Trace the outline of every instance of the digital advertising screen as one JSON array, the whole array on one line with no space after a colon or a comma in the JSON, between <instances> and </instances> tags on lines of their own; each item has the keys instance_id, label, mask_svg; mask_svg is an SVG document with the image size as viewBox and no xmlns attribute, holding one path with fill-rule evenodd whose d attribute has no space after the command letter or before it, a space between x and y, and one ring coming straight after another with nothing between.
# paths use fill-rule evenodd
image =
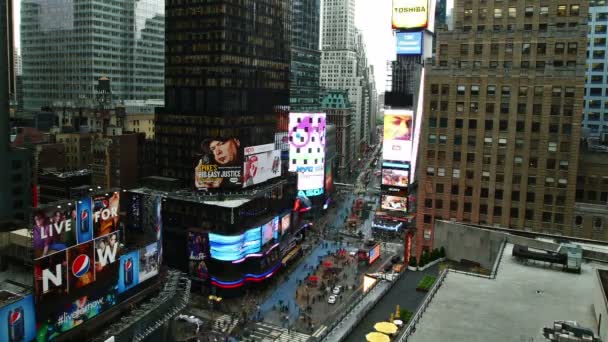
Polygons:
<instances>
[{"instance_id":1,"label":"digital advertising screen","mask_svg":"<svg viewBox=\"0 0 608 342\"><path fill-rule=\"evenodd\" d=\"M158 275L159 271L159 242L154 242L139 251L139 283Z\"/></svg>"},{"instance_id":2,"label":"digital advertising screen","mask_svg":"<svg viewBox=\"0 0 608 342\"><path fill-rule=\"evenodd\" d=\"M290 227L291 219L291 213L288 213L281 217L281 235L283 235L287 232Z\"/></svg>"},{"instance_id":3,"label":"digital advertising screen","mask_svg":"<svg viewBox=\"0 0 608 342\"><path fill-rule=\"evenodd\" d=\"M325 181L323 169L317 172L307 173L298 173L297 190L319 190L319 193L311 195L306 196L311 196L323 194L324 187L325 185Z\"/></svg>"},{"instance_id":4,"label":"digital advertising screen","mask_svg":"<svg viewBox=\"0 0 608 342\"><path fill-rule=\"evenodd\" d=\"M91 197L87 197L82 199L77 202L77 242L82 243L93 239L93 223L92 204Z\"/></svg>"},{"instance_id":5,"label":"digital advertising screen","mask_svg":"<svg viewBox=\"0 0 608 342\"><path fill-rule=\"evenodd\" d=\"M392 3L393 10L392 15L392 28L395 29L408 30L415 29L426 28L428 24L428 6L429 8L428 0L393 0Z\"/></svg>"},{"instance_id":6,"label":"digital advertising screen","mask_svg":"<svg viewBox=\"0 0 608 342\"><path fill-rule=\"evenodd\" d=\"M423 32L419 31L420 32L396 32L396 53L399 55L421 55L423 51L422 48L423 36Z\"/></svg>"},{"instance_id":7,"label":"digital advertising screen","mask_svg":"<svg viewBox=\"0 0 608 342\"><path fill-rule=\"evenodd\" d=\"M262 183L273 178L281 176L281 153L278 149L249 155L245 155L245 161L243 165L243 188ZM269 145L274 149L274 143Z\"/></svg>"},{"instance_id":8,"label":"digital advertising screen","mask_svg":"<svg viewBox=\"0 0 608 342\"><path fill-rule=\"evenodd\" d=\"M391 210L398 211L407 212L407 197L402 197L386 195L382 195L381 202L381 208L387 210Z\"/></svg>"},{"instance_id":9,"label":"digital advertising screen","mask_svg":"<svg viewBox=\"0 0 608 342\"><path fill-rule=\"evenodd\" d=\"M95 248L95 280L105 280L109 281L113 279L117 279L119 267L118 263L121 252L119 230L103 237L94 240Z\"/></svg>"},{"instance_id":10,"label":"digital advertising screen","mask_svg":"<svg viewBox=\"0 0 608 342\"><path fill-rule=\"evenodd\" d=\"M200 150L195 159L195 187L198 189L238 189L242 187L243 148L240 145L240 139L234 138L208 138L203 140L200 145Z\"/></svg>"},{"instance_id":11,"label":"digital advertising screen","mask_svg":"<svg viewBox=\"0 0 608 342\"><path fill-rule=\"evenodd\" d=\"M67 259L69 268L68 271L68 285L70 291L87 286L95 281L95 268L93 264L95 259L94 250L95 252L93 241L91 241L74 246L67 250Z\"/></svg>"},{"instance_id":12,"label":"digital advertising screen","mask_svg":"<svg viewBox=\"0 0 608 342\"><path fill-rule=\"evenodd\" d=\"M325 167L325 192L333 192L333 175L332 164L328 162Z\"/></svg>"},{"instance_id":13,"label":"digital advertising screen","mask_svg":"<svg viewBox=\"0 0 608 342\"><path fill-rule=\"evenodd\" d=\"M289 138L289 172L310 173L317 171L323 172L324 165L325 151L326 113L290 113L289 118L289 130L288 134Z\"/></svg>"},{"instance_id":14,"label":"digital advertising screen","mask_svg":"<svg viewBox=\"0 0 608 342\"><path fill-rule=\"evenodd\" d=\"M197 280L202 281L206 281L209 277L208 269L205 260L191 260L189 263L189 275Z\"/></svg>"},{"instance_id":15,"label":"digital advertising screen","mask_svg":"<svg viewBox=\"0 0 608 342\"><path fill-rule=\"evenodd\" d=\"M210 256L214 259L224 261L234 261L244 258L246 255L260 252L262 244L262 227L258 227L247 230L245 233L239 235L231 236L209 233Z\"/></svg>"},{"instance_id":16,"label":"digital advertising screen","mask_svg":"<svg viewBox=\"0 0 608 342\"><path fill-rule=\"evenodd\" d=\"M409 162L411 160L412 146L413 120L413 112L410 110L386 110L384 116L383 153L383 159L389 161Z\"/></svg>"},{"instance_id":17,"label":"digital advertising screen","mask_svg":"<svg viewBox=\"0 0 608 342\"><path fill-rule=\"evenodd\" d=\"M381 245L377 244L372 248L370 249L368 257L368 264L372 264L375 261L380 257L380 246Z\"/></svg>"},{"instance_id":18,"label":"digital advertising screen","mask_svg":"<svg viewBox=\"0 0 608 342\"><path fill-rule=\"evenodd\" d=\"M47 299L55 299L64 296L68 291L67 281L68 267L66 252L62 251L43 258L38 259L34 261L34 287L35 301L37 306L43 301Z\"/></svg>"},{"instance_id":19,"label":"digital advertising screen","mask_svg":"<svg viewBox=\"0 0 608 342\"><path fill-rule=\"evenodd\" d=\"M275 217L270 221L262 226L262 245L266 245L266 244L274 239L278 238L278 217Z\"/></svg>"},{"instance_id":20,"label":"digital advertising screen","mask_svg":"<svg viewBox=\"0 0 608 342\"><path fill-rule=\"evenodd\" d=\"M206 259L209 255L209 237L207 232L188 231L188 248L189 260L202 260Z\"/></svg>"},{"instance_id":21,"label":"digital advertising screen","mask_svg":"<svg viewBox=\"0 0 608 342\"><path fill-rule=\"evenodd\" d=\"M377 282L378 281L377 278L366 275L364 275L363 282L363 292L366 293L370 290L369 289L373 287Z\"/></svg>"},{"instance_id":22,"label":"digital advertising screen","mask_svg":"<svg viewBox=\"0 0 608 342\"><path fill-rule=\"evenodd\" d=\"M76 234L77 229L76 224L76 206L66 204L40 209L35 212L33 220L34 224L32 233L33 237L34 251L34 258L36 259L47 256L56 252L62 251L76 244L77 241Z\"/></svg>"},{"instance_id":23,"label":"digital advertising screen","mask_svg":"<svg viewBox=\"0 0 608 342\"><path fill-rule=\"evenodd\" d=\"M402 188L407 188L409 184L409 170L401 169L382 169L382 185L387 186Z\"/></svg>"},{"instance_id":24,"label":"digital advertising screen","mask_svg":"<svg viewBox=\"0 0 608 342\"><path fill-rule=\"evenodd\" d=\"M139 284L139 249L120 256L120 268L119 272L118 285L117 289L119 294L124 292L134 287Z\"/></svg>"},{"instance_id":25,"label":"digital advertising screen","mask_svg":"<svg viewBox=\"0 0 608 342\"><path fill-rule=\"evenodd\" d=\"M7 328L3 329L0 329L0 341L7 341L11 342L16 341L33 341L36 337L36 320L34 310L34 303L32 295L28 295L10 304L0 307L0 323ZM5 291L0 291L0 296L10 295L12 294Z\"/></svg>"},{"instance_id":26,"label":"digital advertising screen","mask_svg":"<svg viewBox=\"0 0 608 342\"><path fill-rule=\"evenodd\" d=\"M111 233L117 230L119 226L120 212L120 192L113 192L111 193L92 197L93 207L93 217L94 237L100 237Z\"/></svg>"},{"instance_id":27,"label":"digital advertising screen","mask_svg":"<svg viewBox=\"0 0 608 342\"><path fill-rule=\"evenodd\" d=\"M52 341L62 334L69 331L91 319L115 305L117 302L117 297L115 292L112 288L106 291L97 289L90 291L90 293L64 305L51 308L51 312L43 319L38 317L38 327L36 335L36 341Z\"/></svg>"}]
</instances>

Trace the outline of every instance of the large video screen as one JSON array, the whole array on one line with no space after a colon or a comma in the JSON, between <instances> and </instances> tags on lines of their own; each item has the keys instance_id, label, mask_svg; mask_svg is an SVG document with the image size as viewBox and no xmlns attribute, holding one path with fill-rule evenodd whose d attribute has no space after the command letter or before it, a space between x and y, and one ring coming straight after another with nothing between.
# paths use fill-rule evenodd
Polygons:
<instances>
[{"instance_id":1,"label":"large video screen","mask_svg":"<svg viewBox=\"0 0 608 342\"><path fill-rule=\"evenodd\" d=\"M381 202L381 208L387 210L391 210L398 211L407 212L407 199L406 197L402 197L386 195L382 195Z\"/></svg>"},{"instance_id":2,"label":"large video screen","mask_svg":"<svg viewBox=\"0 0 608 342\"><path fill-rule=\"evenodd\" d=\"M208 233L206 232L188 231L188 248L189 260L202 260L206 259L209 255L209 240Z\"/></svg>"},{"instance_id":3,"label":"large video screen","mask_svg":"<svg viewBox=\"0 0 608 342\"><path fill-rule=\"evenodd\" d=\"M288 231L290 227L291 217L291 213L288 213L281 217L281 235L283 235Z\"/></svg>"},{"instance_id":4,"label":"large video screen","mask_svg":"<svg viewBox=\"0 0 608 342\"><path fill-rule=\"evenodd\" d=\"M289 142L290 146L289 155L289 171L303 173L323 172L324 165L325 151L326 117L326 113L290 113L289 120Z\"/></svg>"},{"instance_id":5,"label":"large video screen","mask_svg":"<svg viewBox=\"0 0 608 342\"><path fill-rule=\"evenodd\" d=\"M10 342L17 341L33 341L36 337L36 324L33 300L31 294L10 304L0 307L0 324L6 328L0 329L0 341L6 341ZM0 291L0 295L4 298L7 296L13 296L17 297L17 295L4 291Z\"/></svg>"},{"instance_id":6,"label":"large video screen","mask_svg":"<svg viewBox=\"0 0 608 342\"><path fill-rule=\"evenodd\" d=\"M240 142L237 138L207 138L202 141L200 145L200 151L197 155L195 161L195 187L198 189L217 189L221 188L230 189L235 189L242 188L243 151Z\"/></svg>"},{"instance_id":7,"label":"large video screen","mask_svg":"<svg viewBox=\"0 0 608 342\"><path fill-rule=\"evenodd\" d=\"M378 244L376 245L370 249L368 259L368 264L372 264L375 261L380 257L380 245Z\"/></svg>"},{"instance_id":8,"label":"large video screen","mask_svg":"<svg viewBox=\"0 0 608 342\"><path fill-rule=\"evenodd\" d=\"M265 182L270 179L281 176L281 151L274 149L274 144L267 144L269 145L264 145L249 147L245 148L245 161L243 165L243 186L244 188Z\"/></svg>"},{"instance_id":9,"label":"large video screen","mask_svg":"<svg viewBox=\"0 0 608 342\"><path fill-rule=\"evenodd\" d=\"M77 240L76 235L77 230L76 223L76 206L64 202L63 204L38 210L34 213L33 239L34 247L34 258L36 259L47 256L56 252L62 251L69 247L75 245Z\"/></svg>"},{"instance_id":10,"label":"large video screen","mask_svg":"<svg viewBox=\"0 0 608 342\"><path fill-rule=\"evenodd\" d=\"M428 24L428 9L429 7L428 0L393 0L392 3L393 10L392 15L392 28L406 30L422 28L426 28Z\"/></svg>"},{"instance_id":11,"label":"large video screen","mask_svg":"<svg viewBox=\"0 0 608 342\"><path fill-rule=\"evenodd\" d=\"M423 32L396 32L396 51L398 55L418 55L422 54Z\"/></svg>"},{"instance_id":12,"label":"large video screen","mask_svg":"<svg viewBox=\"0 0 608 342\"><path fill-rule=\"evenodd\" d=\"M399 169L382 169L382 185L386 186L390 186L402 188L407 188L409 184L409 170Z\"/></svg>"},{"instance_id":13,"label":"large video screen","mask_svg":"<svg viewBox=\"0 0 608 342\"><path fill-rule=\"evenodd\" d=\"M242 234L234 236L230 236L212 233L209 233L210 254L211 258L223 261L234 261L244 258L246 255L260 252L262 244L262 227L257 227L247 230Z\"/></svg>"},{"instance_id":14,"label":"large video screen","mask_svg":"<svg viewBox=\"0 0 608 342\"><path fill-rule=\"evenodd\" d=\"M408 162L411 160L412 146L413 122L413 112L410 110L386 110L384 116L383 156L383 159L387 161L393 161Z\"/></svg>"},{"instance_id":15,"label":"large video screen","mask_svg":"<svg viewBox=\"0 0 608 342\"><path fill-rule=\"evenodd\" d=\"M103 312L120 301L120 294L157 275L162 253L160 242L162 225L161 210L161 197L156 195L142 195L137 201L136 210L146 212L145 219L138 218L137 225L143 225L143 235L140 231L133 234L135 243L127 242L123 225L120 219L120 193L114 192L78 200L75 207L61 205L59 212L45 210L35 213L33 233L37 237L34 244L37 257L34 262L34 296L36 316L38 320L36 337L37 341L49 341ZM70 220L74 221L71 231L64 229ZM131 207L130 203L124 206L128 217ZM53 239L45 240L42 235L50 235L53 231Z\"/></svg>"},{"instance_id":16,"label":"large video screen","mask_svg":"<svg viewBox=\"0 0 608 342\"><path fill-rule=\"evenodd\" d=\"M333 192L333 176L332 163L328 162L325 167L325 191L329 193Z\"/></svg>"},{"instance_id":17,"label":"large video screen","mask_svg":"<svg viewBox=\"0 0 608 342\"><path fill-rule=\"evenodd\" d=\"M325 186L325 181L323 169L322 170L310 173L298 173L297 190L301 191L302 190L318 190L318 193L306 196L311 196L318 195L322 194Z\"/></svg>"}]
</instances>

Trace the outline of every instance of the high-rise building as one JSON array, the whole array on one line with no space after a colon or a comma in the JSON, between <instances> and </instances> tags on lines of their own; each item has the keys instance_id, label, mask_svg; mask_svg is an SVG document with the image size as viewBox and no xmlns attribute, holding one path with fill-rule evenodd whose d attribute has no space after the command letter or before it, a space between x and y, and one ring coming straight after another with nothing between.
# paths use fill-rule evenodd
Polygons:
<instances>
[{"instance_id":1,"label":"high-rise building","mask_svg":"<svg viewBox=\"0 0 608 342\"><path fill-rule=\"evenodd\" d=\"M357 31L355 27L355 0L328 0L323 2L322 20L321 67L321 87L328 90L341 90L347 92L350 102L354 107L352 123L353 137L356 139L352 143L355 148L351 148L352 158L356 158L361 141L361 130L363 122L363 111L361 78L358 71L358 63L361 59L357 52L363 38L357 39Z\"/></svg>"},{"instance_id":2,"label":"high-rise building","mask_svg":"<svg viewBox=\"0 0 608 342\"><path fill-rule=\"evenodd\" d=\"M274 111L276 106L289 104L290 48L290 8L288 2L264 0L252 2L221 1L210 3L185 4L174 2L167 3L165 108L156 115L155 133L159 171L162 176L179 178L193 185L194 171L193 161L196 153L200 153L200 145L204 138L235 138L240 141L241 147L265 144L274 142L276 119Z\"/></svg>"},{"instance_id":3,"label":"high-rise building","mask_svg":"<svg viewBox=\"0 0 608 342\"><path fill-rule=\"evenodd\" d=\"M350 175L352 159L352 152L353 146L351 142L355 140L353 134L352 125L353 113L354 109L349 102L348 95L343 91L327 91L324 95L321 101L321 110L327 114L327 122L335 126L336 155L337 159L335 163L337 176L341 180Z\"/></svg>"},{"instance_id":4,"label":"high-rise building","mask_svg":"<svg viewBox=\"0 0 608 342\"><path fill-rule=\"evenodd\" d=\"M24 107L28 109L38 109L44 106L67 106L98 107L96 93L98 78L105 76L111 80L113 101L159 99L163 98L164 66L164 1L154 0L121 0L110 2L102 0L68 1L23 0L21 7L21 39L23 74Z\"/></svg>"},{"instance_id":5,"label":"high-rise building","mask_svg":"<svg viewBox=\"0 0 608 342\"><path fill-rule=\"evenodd\" d=\"M320 79L320 71L321 53L319 49L320 13L320 0L293 0L291 3L291 15L292 19L291 24L291 73L290 106L292 111L318 110L319 103Z\"/></svg>"},{"instance_id":6,"label":"high-rise building","mask_svg":"<svg viewBox=\"0 0 608 342\"><path fill-rule=\"evenodd\" d=\"M575 194L584 87L588 3L572 0L561 2L530 1L494 2L456 0L454 8L454 29L438 29L436 58L425 74L424 87L423 119L418 166L417 225L417 253L432 246L434 220L445 219L564 235L578 235L572 223Z\"/></svg>"},{"instance_id":7,"label":"high-rise building","mask_svg":"<svg viewBox=\"0 0 608 342\"><path fill-rule=\"evenodd\" d=\"M587 36L588 37L587 54L587 71L584 108L583 127L583 135L599 135L602 133L608 133L608 94L604 94L608 86L608 69L606 61L606 54L607 50L606 37L607 30L606 25L608 21L608 6L603 2L590 2L588 24L589 28Z\"/></svg>"}]
</instances>

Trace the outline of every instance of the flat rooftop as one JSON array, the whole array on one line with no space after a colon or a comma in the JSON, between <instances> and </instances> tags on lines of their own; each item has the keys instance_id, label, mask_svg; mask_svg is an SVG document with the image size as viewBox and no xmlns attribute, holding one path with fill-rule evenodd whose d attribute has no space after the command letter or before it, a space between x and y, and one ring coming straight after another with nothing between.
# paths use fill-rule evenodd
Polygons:
<instances>
[{"instance_id":1,"label":"flat rooftop","mask_svg":"<svg viewBox=\"0 0 608 342\"><path fill-rule=\"evenodd\" d=\"M595 277L595 269L608 269L608 264L583 261L581 274L563 272L560 267L549 268L540 262L525 264L515 261L512 256L513 244L507 244L495 280L487 279L453 272L449 273L416 327L416 332L407 340L417 342L440 341L470 342L475 341L546 341L541 332L544 327L552 327L555 320L577 321L580 325L592 329L597 335L597 324L592 307L593 299L591 294Z\"/></svg>"}]
</instances>

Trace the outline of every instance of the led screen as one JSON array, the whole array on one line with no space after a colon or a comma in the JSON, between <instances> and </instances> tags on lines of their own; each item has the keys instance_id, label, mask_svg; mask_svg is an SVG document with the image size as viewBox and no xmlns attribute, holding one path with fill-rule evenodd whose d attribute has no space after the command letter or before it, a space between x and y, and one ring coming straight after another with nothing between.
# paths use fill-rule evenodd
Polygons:
<instances>
[{"instance_id":1,"label":"led screen","mask_svg":"<svg viewBox=\"0 0 608 342\"><path fill-rule=\"evenodd\" d=\"M299 190L315 190L319 189L320 193L313 195L318 195L322 194L325 184L324 173L322 168L320 171L309 173L298 173L298 177L297 188Z\"/></svg>"},{"instance_id":2,"label":"led screen","mask_svg":"<svg viewBox=\"0 0 608 342\"><path fill-rule=\"evenodd\" d=\"M371 288L376 284L378 280L376 278L366 275L364 275L363 282L363 292L366 293L368 292L370 288Z\"/></svg>"},{"instance_id":3,"label":"led screen","mask_svg":"<svg viewBox=\"0 0 608 342\"><path fill-rule=\"evenodd\" d=\"M278 238L278 217L275 217L270 221L262 226L262 245L265 245L272 240Z\"/></svg>"},{"instance_id":4,"label":"led screen","mask_svg":"<svg viewBox=\"0 0 608 342\"><path fill-rule=\"evenodd\" d=\"M393 0L392 5L393 9L392 14L392 27L395 29L402 29L404 30L422 28L426 28L428 24L428 0Z\"/></svg>"},{"instance_id":5,"label":"led screen","mask_svg":"<svg viewBox=\"0 0 608 342\"><path fill-rule=\"evenodd\" d=\"M64 204L39 210L34 214L34 224L32 233L34 246L34 255L35 259L47 256L56 252L62 251L71 246L76 245L76 206L67 203Z\"/></svg>"},{"instance_id":6,"label":"led screen","mask_svg":"<svg viewBox=\"0 0 608 342\"><path fill-rule=\"evenodd\" d=\"M286 213L281 219L281 235L283 235L287 232L290 227L291 218L291 214L290 213Z\"/></svg>"},{"instance_id":7,"label":"led screen","mask_svg":"<svg viewBox=\"0 0 608 342\"><path fill-rule=\"evenodd\" d=\"M233 189L242 188L242 179L243 153L240 142L237 138L207 138L202 141L200 145L200 150L195 159L195 187L199 189L217 189L222 188Z\"/></svg>"},{"instance_id":8,"label":"led screen","mask_svg":"<svg viewBox=\"0 0 608 342\"><path fill-rule=\"evenodd\" d=\"M409 184L409 170L391 169L382 169L382 185L398 187L403 188L407 188Z\"/></svg>"},{"instance_id":9,"label":"led screen","mask_svg":"<svg viewBox=\"0 0 608 342\"><path fill-rule=\"evenodd\" d=\"M119 256L123 253L120 245L119 232L115 232L94 240L95 246L95 276L96 280L100 280L103 278L109 280L117 278L119 265L118 264Z\"/></svg>"},{"instance_id":10,"label":"led screen","mask_svg":"<svg viewBox=\"0 0 608 342\"><path fill-rule=\"evenodd\" d=\"M144 281L153 277L159 273L159 243L154 242L139 251L139 281L140 283Z\"/></svg>"},{"instance_id":11,"label":"led screen","mask_svg":"<svg viewBox=\"0 0 608 342\"><path fill-rule=\"evenodd\" d=\"M270 179L281 176L281 152L278 150L273 150L245 156L245 161L243 167L243 186L244 188L265 182ZM274 143L269 145L274 149Z\"/></svg>"},{"instance_id":12,"label":"led screen","mask_svg":"<svg viewBox=\"0 0 608 342\"><path fill-rule=\"evenodd\" d=\"M117 230L119 226L119 222L120 192L113 192L113 193L102 195L92 197L93 209L93 217L94 237L100 237L111 233Z\"/></svg>"},{"instance_id":13,"label":"led screen","mask_svg":"<svg viewBox=\"0 0 608 342\"><path fill-rule=\"evenodd\" d=\"M422 44L423 32L396 32L396 51L398 55L418 55L422 54Z\"/></svg>"},{"instance_id":14,"label":"led screen","mask_svg":"<svg viewBox=\"0 0 608 342\"><path fill-rule=\"evenodd\" d=\"M262 227L257 227L248 230L241 235L231 236L209 233L210 254L211 258L223 261L234 261L244 258L246 255L260 252L261 249Z\"/></svg>"},{"instance_id":15,"label":"led screen","mask_svg":"<svg viewBox=\"0 0 608 342\"><path fill-rule=\"evenodd\" d=\"M290 113L289 120L289 142L290 146L289 153L289 171L293 172L306 173L318 172L323 173L325 152L326 113Z\"/></svg>"},{"instance_id":16,"label":"led screen","mask_svg":"<svg viewBox=\"0 0 608 342\"><path fill-rule=\"evenodd\" d=\"M120 268L118 282L118 293L122 293L134 287L139 284L139 250L135 250L130 252L131 253L123 254L120 258Z\"/></svg>"},{"instance_id":17,"label":"led screen","mask_svg":"<svg viewBox=\"0 0 608 342\"><path fill-rule=\"evenodd\" d=\"M332 164L328 162L325 167L325 191L329 193L333 191L333 179Z\"/></svg>"},{"instance_id":18,"label":"led screen","mask_svg":"<svg viewBox=\"0 0 608 342\"><path fill-rule=\"evenodd\" d=\"M368 257L368 263L371 264L375 261L380 257L380 245L378 244L371 249L370 249Z\"/></svg>"},{"instance_id":19,"label":"led screen","mask_svg":"<svg viewBox=\"0 0 608 342\"><path fill-rule=\"evenodd\" d=\"M383 153L383 159L386 160L405 162L409 162L411 159L412 139L413 127L413 112L410 110L386 110L384 116Z\"/></svg>"},{"instance_id":20,"label":"led screen","mask_svg":"<svg viewBox=\"0 0 608 342\"><path fill-rule=\"evenodd\" d=\"M33 341L36 337L36 323L34 309L33 297L29 295L10 304L0 307L0 324L6 328L0 329L0 341ZM11 296L17 297L17 295L4 291L0 291L0 295L4 298Z\"/></svg>"},{"instance_id":21,"label":"led screen","mask_svg":"<svg viewBox=\"0 0 608 342\"><path fill-rule=\"evenodd\" d=\"M92 204L91 197L87 197L82 199L77 202L77 242L82 243L93 239L93 225Z\"/></svg>"},{"instance_id":22,"label":"led screen","mask_svg":"<svg viewBox=\"0 0 608 342\"><path fill-rule=\"evenodd\" d=\"M209 256L209 240L208 233L204 232L199 232L189 231L188 234L188 246L189 260L203 260Z\"/></svg>"},{"instance_id":23,"label":"led screen","mask_svg":"<svg viewBox=\"0 0 608 342\"><path fill-rule=\"evenodd\" d=\"M381 206L382 209L398 211L407 212L407 199L406 197L402 197L386 195L382 195L382 199Z\"/></svg>"}]
</instances>

